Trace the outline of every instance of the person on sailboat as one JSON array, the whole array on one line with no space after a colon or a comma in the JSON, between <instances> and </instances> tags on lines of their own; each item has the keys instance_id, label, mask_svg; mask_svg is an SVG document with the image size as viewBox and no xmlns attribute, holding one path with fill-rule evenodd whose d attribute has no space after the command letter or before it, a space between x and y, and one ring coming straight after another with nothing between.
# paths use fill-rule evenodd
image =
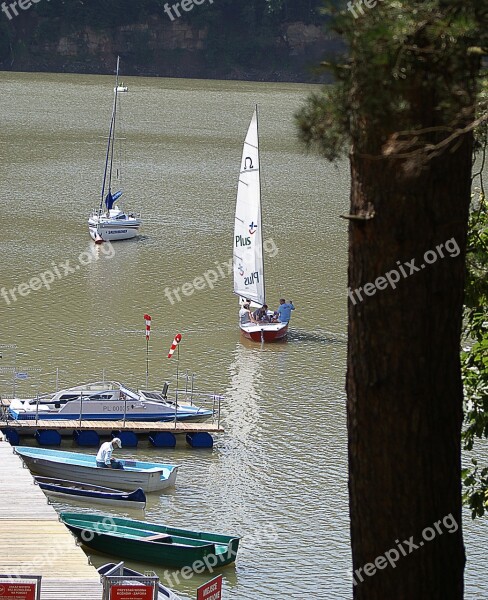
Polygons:
<instances>
[{"instance_id":1,"label":"person on sailboat","mask_svg":"<svg viewBox=\"0 0 488 600\"><path fill-rule=\"evenodd\" d=\"M239 316L240 324L243 325L247 324L252 322L252 316L250 310L250 305L247 303L243 305L239 311Z\"/></svg>"},{"instance_id":2,"label":"person on sailboat","mask_svg":"<svg viewBox=\"0 0 488 600\"><path fill-rule=\"evenodd\" d=\"M96 457L96 463L98 467L109 468L123 469L123 466L121 462L111 458L115 446L121 449L122 445L120 438L115 437L110 441L104 442L100 447Z\"/></svg>"},{"instance_id":3,"label":"person on sailboat","mask_svg":"<svg viewBox=\"0 0 488 600\"><path fill-rule=\"evenodd\" d=\"M288 304L284 298L279 300L280 304L278 308L275 312L275 316L279 322L284 323L289 323L291 316L291 311L296 309L295 308L291 300Z\"/></svg>"},{"instance_id":4,"label":"person on sailboat","mask_svg":"<svg viewBox=\"0 0 488 600\"><path fill-rule=\"evenodd\" d=\"M252 315L255 322L261 323L265 322L269 322L269 318L267 313L268 311L268 307L265 303L264 305L256 310Z\"/></svg>"}]
</instances>

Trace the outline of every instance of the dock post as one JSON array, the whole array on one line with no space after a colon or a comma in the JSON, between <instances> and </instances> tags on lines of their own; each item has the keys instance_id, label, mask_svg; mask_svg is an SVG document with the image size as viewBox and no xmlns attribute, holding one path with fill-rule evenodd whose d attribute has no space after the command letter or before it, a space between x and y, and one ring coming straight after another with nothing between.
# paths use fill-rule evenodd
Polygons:
<instances>
[{"instance_id":1,"label":"dock post","mask_svg":"<svg viewBox=\"0 0 488 600\"><path fill-rule=\"evenodd\" d=\"M82 423L82 419L83 401L83 391L81 391L80 402L80 412L79 425L81 429Z\"/></svg>"}]
</instances>

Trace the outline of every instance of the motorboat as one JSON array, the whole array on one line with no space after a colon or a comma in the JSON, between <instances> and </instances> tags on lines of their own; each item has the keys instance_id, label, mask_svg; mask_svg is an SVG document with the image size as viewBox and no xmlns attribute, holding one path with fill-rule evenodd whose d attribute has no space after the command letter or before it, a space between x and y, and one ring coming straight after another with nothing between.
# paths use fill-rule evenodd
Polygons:
<instances>
[{"instance_id":1,"label":"motorboat","mask_svg":"<svg viewBox=\"0 0 488 600\"><path fill-rule=\"evenodd\" d=\"M85 384L61 390L54 393L26 399L13 398L8 409L8 417L17 421L30 420L72 420L83 419L93 421L115 421L124 420L149 422L154 421L203 421L213 416L213 410L207 410L189 403L182 403L168 398L166 394L168 387L167 383L161 391L133 390L116 381L103 381Z\"/></svg>"}]
</instances>

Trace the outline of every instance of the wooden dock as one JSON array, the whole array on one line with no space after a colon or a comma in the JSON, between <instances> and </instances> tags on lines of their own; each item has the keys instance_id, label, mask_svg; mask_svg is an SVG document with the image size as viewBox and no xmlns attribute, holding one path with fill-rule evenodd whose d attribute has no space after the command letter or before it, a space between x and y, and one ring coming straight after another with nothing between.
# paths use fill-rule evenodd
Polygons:
<instances>
[{"instance_id":1,"label":"wooden dock","mask_svg":"<svg viewBox=\"0 0 488 600\"><path fill-rule=\"evenodd\" d=\"M65 420L52 419L48 420L32 420L18 421L10 419L0 421L0 429L13 428L21 435L34 434L36 430L56 429L61 434L70 435L73 430L94 430L98 433L108 435L115 430L125 430L140 434L148 434L154 432L170 432L176 435L182 434L206 432L210 434L215 433L223 433L224 429L219 423L205 422L198 423L192 422L150 422L128 421L109 421Z\"/></svg>"},{"instance_id":2,"label":"wooden dock","mask_svg":"<svg viewBox=\"0 0 488 600\"><path fill-rule=\"evenodd\" d=\"M50 505L41 489L35 484L29 470L25 468L19 456L15 455L9 443L0 440L0 575L42 575L41 588L41 600L65 600L69 598L83 598L83 600L102 600L102 587L96 568L88 564L87 557L81 548L76 545L74 538L69 531L59 520L55 509Z\"/></svg>"}]
</instances>

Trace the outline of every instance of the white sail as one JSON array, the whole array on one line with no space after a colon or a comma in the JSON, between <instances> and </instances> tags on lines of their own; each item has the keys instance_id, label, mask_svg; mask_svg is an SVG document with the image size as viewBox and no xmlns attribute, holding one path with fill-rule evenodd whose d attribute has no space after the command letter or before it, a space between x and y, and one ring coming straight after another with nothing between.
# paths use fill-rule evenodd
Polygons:
<instances>
[{"instance_id":1,"label":"white sail","mask_svg":"<svg viewBox=\"0 0 488 600\"><path fill-rule=\"evenodd\" d=\"M247 134L244 144L238 186L235 217L233 262L234 272L234 293L242 297L252 300L261 305L265 303L265 293L261 215L261 203L260 174L257 107L256 106Z\"/></svg>"}]
</instances>

